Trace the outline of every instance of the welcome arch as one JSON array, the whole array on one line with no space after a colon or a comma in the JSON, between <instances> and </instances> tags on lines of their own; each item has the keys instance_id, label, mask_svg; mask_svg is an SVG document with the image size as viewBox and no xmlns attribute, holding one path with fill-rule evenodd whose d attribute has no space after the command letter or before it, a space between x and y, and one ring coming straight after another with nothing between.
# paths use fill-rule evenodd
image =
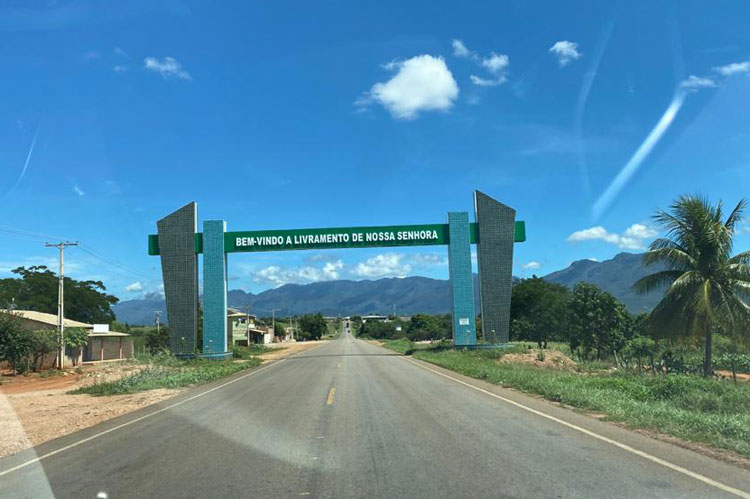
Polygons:
<instances>
[{"instance_id":1,"label":"welcome arch","mask_svg":"<svg viewBox=\"0 0 750 499\"><path fill-rule=\"evenodd\" d=\"M205 220L202 233L197 230L197 202L190 203L157 222L157 234L148 237L148 254L160 256L169 324L171 353L182 356L193 355L196 350L198 318L198 255L203 254L203 357L231 357L227 342L227 253L319 249L447 245L448 252L454 346L476 347L474 296L470 244L476 244L477 250L481 313L485 340L489 343L503 343L508 342L513 251L513 243L525 241L525 222L515 220L516 211L479 191L474 191L475 222L470 223L468 212L448 212L446 224L434 224L301 229L227 232L224 220Z\"/></svg>"}]
</instances>

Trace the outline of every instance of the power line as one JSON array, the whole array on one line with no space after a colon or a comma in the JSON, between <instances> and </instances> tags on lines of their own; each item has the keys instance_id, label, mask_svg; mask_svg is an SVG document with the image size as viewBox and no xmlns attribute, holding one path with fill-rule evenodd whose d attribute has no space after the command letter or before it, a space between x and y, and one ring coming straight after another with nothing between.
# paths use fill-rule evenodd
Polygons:
<instances>
[{"instance_id":1,"label":"power line","mask_svg":"<svg viewBox=\"0 0 750 499\"><path fill-rule=\"evenodd\" d=\"M136 271L124 266L109 258L103 255L99 254L88 247L81 244L78 247L80 250L98 259L103 262L108 264L121 270L134 275L148 279L154 278L153 277Z\"/></svg>"},{"instance_id":2,"label":"power line","mask_svg":"<svg viewBox=\"0 0 750 499\"><path fill-rule=\"evenodd\" d=\"M95 250L88 245L84 245L83 243L79 243L77 247L82 251L99 260L123 271L139 277L151 279L155 276L141 273L125 266L106 256ZM0 231L17 235L32 240L41 240L45 241L51 239L57 239L59 240L70 239L63 236L53 235L22 229L0 224Z\"/></svg>"},{"instance_id":3,"label":"power line","mask_svg":"<svg viewBox=\"0 0 750 499\"><path fill-rule=\"evenodd\" d=\"M59 239L57 240L70 239L63 236L46 234L37 232L20 229L2 224L0 224L0 231L14 234L34 239L40 240Z\"/></svg>"}]
</instances>

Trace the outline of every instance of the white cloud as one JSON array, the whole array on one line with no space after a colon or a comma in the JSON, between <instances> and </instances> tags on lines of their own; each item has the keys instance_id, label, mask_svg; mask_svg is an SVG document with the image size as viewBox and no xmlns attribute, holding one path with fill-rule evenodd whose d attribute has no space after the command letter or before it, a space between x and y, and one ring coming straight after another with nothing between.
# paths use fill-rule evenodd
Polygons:
<instances>
[{"instance_id":1,"label":"white cloud","mask_svg":"<svg viewBox=\"0 0 750 499\"><path fill-rule=\"evenodd\" d=\"M144 61L144 68L159 73L164 78L174 77L182 79L191 80L192 78L190 74L185 70L180 62L171 57L166 57L161 60L154 57L147 57Z\"/></svg>"},{"instance_id":2,"label":"white cloud","mask_svg":"<svg viewBox=\"0 0 750 499\"><path fill-rule=\"evenodd\" d=\"M541 263L535 261L531 261L527 263L526 263L521 266L522 269L538 269L542 266Z\"/></svg>"},{"instance_id":3,"label":"white cloud","mask_svg":"<svg viewBox=\"0 0 750 499\"><path fill-rule=\"evenodd\" d=\"M633 224L622 234L611 233L601 226L597 226L574 232L567 238L567 242L578 242L594 240L599 240L616 245L622 249L639 250L645 249L647 240L655 237L657 233L654 229L642 224Z\"/></svg>"},{"instance_id":4,"label":"white cloud","mask_svg":"<svg viewBox=\"0 0 750 499\"><path fill-rule=\"evenodd\" d=\"M452 45L454 52L453 51L454 56L464 58L469 58L476 59L477 57L476 53L468 49L462 41L458 39L452 40Z\"/></svg>"},{"instance_id":5,"label":"white cloud","mask_svg":"<svg viewBox=\"0 0 750 499\"><path fill-rule=\"evenodd\" d=\"M554 54L557 58L560 67L564 67L569 63L580 58L581 54L578 50L578 44L574 42L565 40L561 41L557 41L549 50L549 52Z\"/></svg>"},{"instance_id":6,"label":"white cloud","mask_svg":"<svg viewBox=\"0 0 750 499\"><path fill-rule=\"evenodd\" d=\"M488 87L492 86L496 86L506 81L505 76L500 79L487 79L474 75L470 75L470 79L475 85Z\"/></svg>"},{"instance_id":7,"label":"white cloud","mask_svg":"<svg viewBox=\"0 0 750 499\"><path fill-rule=\"evenodd\" d=\"M125 72L129 70L128 66L124 65L115 65L112 69L116 72Z\"/></svg>"},{"instance_id":8,"label":"white cloud","mask_svg":"<svg viewBox=\"0 0 750 499\"><path fill-rule=\"evenodd\" d=\"M75 183L72 187L73 192L79 196L84 196L85 194L85 192L76 184Z\"/></svg>"},{"instance_id":9,"label":"white cloud","mask_svg":"<svg viewBox=\"0 0 750 499\"><path fill-rule=\"evenodd\" d=\"M487 69L491 73L495 75L501 75L507 68L509 64L509 57L504 54L498 54L493 51L489 57L482 60L481 65Z\"/></svg>"},{"instance_id":10,"label":"white cloud","mask_svg":"<svg viewBox=\"0 0 750 499\"><path fill-rule=\"evenodd\" d=\"M321 267L316 267L311 265L307 265L299 267L283 268L279 266L272 265L251 273L252 278L254 282L270 284L277 286L289 283L308 283L324 281L335 280L340 278L340 271L344 266L341 260L327 262Z\"/></svg>"},{"instance_id":11,"label":"white cloud","mask_svg":"<svg viewBox=\"0 0 750 499\"><path fill-rule=\"evenodd\" d=\"M388 82L374 84L371 90L355 101L355 106L364 108L374 101L379 103L389 111L395 119L413 119L422 111L440 110L445 111L451 108L459 93L459 88L452 74L441 57L434 57L430 55L420 55L404 61L389 63L386 68L399 71Z\"/></svg>"},{"instance_id":12,"label":"white cloud","mask_svg":"<svg viewBox=\"0 0 750 499\"><path fill-rule=\"evenodd\" d=\"M463 42L456 38L452 42L454 56L464 58L470 59L480 66L488 71L493 77L487 78L475 75L470 75L470 79L476 86L491 87L499 85L507 81L506 72L509 65L509 57L505 54L499 54L491 51L490 56L482 59L476 52L469 50Z\"/></svg>"},{"instance_id":13,"label":"white cloud","mask_svg":"<svg viewBox=\"0 0 750 499\"><path fill-rule=\"evenodd\" d=\"M353 275L366 278L389 277L404 277L411 272L412 268L410 264L403 262L405 255L394 253L380 254L368 259L364 262L359 263L352 271Z\"/></svg>"},{"instance_id":14,"label":"white cloud","mask_svg":"<svg viewBox=\"0 0 750 499\"><path fill-rule=\"evenodd\" d=\"M130 284L125 287L125 291L132 292L138 292L143 290L144 288L141 282L135 282Z\"/></svg>"},{"instance_id":15,"label":"white cloud","mask_svg":"<svg viewBox=\"0 0 750 499\"><path fill-rule=\"evenodd\" d=\"M324 266L322 272L327 280L334 280L339 278L339 273L337 272L343 268L343 262L339 260L334 262L327 262Z\"/></svg>"},{"instance_id":16,"label":"white cloud","mask_svg":"<svg viewBox=\"0 0 750 499\"><path fill-rule=\"evenodd\" d=\"M433 265L443 265L447 264L447 259L443 256L437 254L431 253L416 253L418 254L413 254L407 257L415 266L419 267L423 267Z\"/></svg>"},{"instance_id":17,"label":"white cloud","mask_svg":"<svg viewBox=\"0 0 750 499\"><path fill-rule=\"evenodd\" d=\"M712 88L717 86L715 82L711 78L703 77L699 77L694 75L690 75L687 79L683 80L680 84L680 87L689 90L695 91L702 88Z\"/></svg>"},{"instance_id":18,"label":"white cloud","mask_svg":"<svg viewBox=\"0 0 750 499\"><path fill-rule=\"evenodd\" d=\"M624 236L642 239L654 238L657 234L657 231L645 225L641 224L633 224L626 230Z\"/></svg>"},{"instance_id":19,"label":"white cloud","mask_svg":"<svg viewBox=\"0 0 750 499\"><path fill-rule=\"evenodd\" d=\"M739 62L731 63L726 65L712 68L713 70L724 76L730 76L735 74L744 73L750 73L750 61Z\"/></svg>"},{"instance_id":20,"label":"white cloud","mask_svg":"<svg viewBox=\"0 0 750 499\"><path fill-rule=\"evenodd\" d=\"M474 75L470 75L470 79L475 85L487 87L497 86L507 81L506 72L509 65L509 57L504 54L499 54L492 52L490 56L481 60L480 65L488 71L492 76L492 78L485 78Z\"/></svg>"}]
</instances>

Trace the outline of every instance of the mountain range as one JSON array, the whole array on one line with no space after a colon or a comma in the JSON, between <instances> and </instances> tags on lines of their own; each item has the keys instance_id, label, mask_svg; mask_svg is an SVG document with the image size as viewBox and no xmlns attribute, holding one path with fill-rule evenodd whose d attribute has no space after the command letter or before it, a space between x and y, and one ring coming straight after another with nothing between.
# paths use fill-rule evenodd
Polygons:
<instances>
[{"instance_id":1,"label":"mountain range","mask_svg":"<svg viewBox=\"0 0 750 499\"><path fill-rule=\"evenodd\" d=\"M237 289L228 291L228 306L244 310L249 306L252 314L269 317L274 309L278 317L321 311L324 315L385 314L411 315L417 313L437 314L450 312L450 294L449 281L416 276L403 278L388 278L356 281L348 280L327 281L308 284L288 284L256 294ZM600 262L589 260L580 260L572 263L565 269L543 276L545 280L572 287L579 282L587 282L595 284L615 295L633 313L650 311L660 299L660 293L640 295L633 291L632 284L641 277L654 270L646 270L642 264L642 254L619 253L614 258ZM167 322L163 295L152 293L138 299L122 301L113 307L117 320L131 324L153 324L156 310L160 312L162 324ZM474 274L475 306L478 311L478 279Z\"/></svg>"}]
</instances>

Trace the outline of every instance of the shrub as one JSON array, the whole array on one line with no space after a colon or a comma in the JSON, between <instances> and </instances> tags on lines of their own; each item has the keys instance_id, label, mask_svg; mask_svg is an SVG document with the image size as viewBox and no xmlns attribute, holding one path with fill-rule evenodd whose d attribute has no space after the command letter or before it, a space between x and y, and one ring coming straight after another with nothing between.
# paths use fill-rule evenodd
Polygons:
<instances>
[{"instance_id":1,"label":"shrub","mask_svg":"<svg viewBox=\"0 0 750 499\"><path fill-rule=\"evenodd\" d=\"M41 363L46 355L56 352L59 344L59 333L55 330L35 330L30 333L31 343L31 348L32 366L34 370L38 370L43 367Z\"/></svg>"},{"instance_id":2,"label":"shrub","mask_svg":"<svg viewBox=\"0 0 750 499\"><path fill-rule=\"evenodd\" d=\"M88 339L88 330L81 328L68 328L64 330L64 342L66 346L71 348L74 352L78 352L87 345ZM77 365L78 355L74 355L73 365Z\"/></svg>"},{"instance_id":3,"label":"shrub","mask_svg":"<svg viewBox=\"0 0 750 499\"><path fill-rule=\"evenodd\" d=\"M26 371L28 367L28 358L32 351L32 340L28 330L24 325L20 317L11 313L0 312L0 361L6 361L16 373L20 374Z\"/></svg>"}]
</instances>

